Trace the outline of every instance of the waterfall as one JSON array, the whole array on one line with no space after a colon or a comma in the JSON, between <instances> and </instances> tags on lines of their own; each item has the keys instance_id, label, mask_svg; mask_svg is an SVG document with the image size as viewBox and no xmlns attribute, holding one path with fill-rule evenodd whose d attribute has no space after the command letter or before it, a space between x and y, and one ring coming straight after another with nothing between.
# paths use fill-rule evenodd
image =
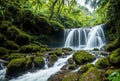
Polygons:
<instances>
[{"instance_id":1,"label":"waterfall","mask_svg":"<svg viewBox=\"0 0 120 81\"><path fill-rule=\"evenodd\" d=\"M64 34L66 34L64 36L65 40L64 38L65 41L64 46L65 48L69 47L73 49L78 49L76 50L81 49L90 49L90 50L95 48L99 48L98 49L105 45L105 37L104 32L102 28L103 25L98 25L96 26L95 26L91 28L77 28L69 29L65 30Z\"/></svg>"}]
</instances>

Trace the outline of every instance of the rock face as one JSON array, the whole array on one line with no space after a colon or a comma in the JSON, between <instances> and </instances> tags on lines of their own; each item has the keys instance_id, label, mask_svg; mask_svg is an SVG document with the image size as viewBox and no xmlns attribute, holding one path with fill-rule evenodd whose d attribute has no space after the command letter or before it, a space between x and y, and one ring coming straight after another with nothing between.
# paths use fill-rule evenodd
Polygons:
<instances>
[{"instance_id":1,"label":"rock face","mask_svg":"<svg viewBox=\"0 0 120 81\"><path fill-rule=\"evenodd\" d=\"M74 61L75 59L76 64L83 64L90 61L94 60L95 58L93 55L86 51L77 51L73 56Z\"/></svg>"},{"instance_id":2,"label":"rock face","mask_svg":"<svg viewBox=\"0 0 120 81\"><path fill-rule=\"evenodd\" d=\"M95 67L91 67L89 70L80 77L79 81L101 81L100 73L98 71Z\"/></svg>"}]
</instances>

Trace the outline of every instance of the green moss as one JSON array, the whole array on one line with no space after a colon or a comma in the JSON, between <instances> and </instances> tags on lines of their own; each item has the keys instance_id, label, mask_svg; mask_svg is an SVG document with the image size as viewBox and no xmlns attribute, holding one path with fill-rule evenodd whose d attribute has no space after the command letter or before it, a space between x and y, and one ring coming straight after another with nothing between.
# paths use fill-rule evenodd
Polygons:
<instances>
[{"instance_id":1,"label":"green moss","mask_svg":"<svg viewBox=\"0 0 120 81\"><path fill-rule=\"evenodd\" d=\"M93 60L95 57L91 54L86 51L77 51L73 56L73 58L77 64L82 64Z\"/></svg>"},{"instance_id":2,"label":"green moss","mask_svg":"<svg viewBox=\"0 0 120 81\"><path fill-rule=\"evenodd\" d=\"M85 64L87 65L82 66L78 72L80 73L84 73L88 71L90 69L88 68L94 67L94 65L90 63Z\"/></svg>"},{"instance_id":3,"label":"green moss","mask_svg":"<svg viewBox=\"0 0 120 81\"><path fill-rule=\"evenodd\" d=\"M31 68L28 69L29 65L31 61L30 60L28 61L27 59L23 58L19 59L15 59L11 60L7 66L7 71L6 75L9 76L16 76L17 74L25 72L25 71L30 69Z\"/></svg>"},{"instance_id":4,"label":"green moss","mask_svg":"<svg viewBox=\"0 0 120 81\"><path fill-rule=\"evenodd\" d=\"M68 70L69 69L75 70L74 69L76 68L76 64L69 64Z\"/></svg>"},{"instance_id":5,"label":"green moss","mask_svg":"<svg viewBox=\"0 0 120 81\"><path fill-rule=\"evenodd\" d=\"M78 77L79 77L77 73L70 73L64 77L62 81L78 81Z\"/></svg>"},{"instance_id":6,"label":"green moss","mask_svg":"<svg viewBox=\"0 0 120 81\"><path fill-rule=\"evenodd\" d=\"M46 52L46 48L40 48L40 52Z\"/></svg>"},{"instance_id":7,"label":"green moss","mask_svg":"<svg viewBox=\"0 0 120 81\"><path fill-rule=\"evenodd\" d=\"M105 68L109 66L109 60L108 59L104 57L105 58L101 58L96 62L95 66L98 68Z\"/></svg>"},{"instance_id":8,"label":"green moss","mask_svg":"<svg viewBox=\"0 0 120 81\"><path fill-rule=\"evenodd\" d=\"M62 56L63 54L63 53L62 49L57 49L55 53L57 56Z\"/></svg>"},{"instance_id":9,"label":"green moss","mask_svg":"<svg viewBox=\"0 0 120 81\"><path fill-rule=\"evenodd\" d=\"M63 48L63 50L69 51L73 51L72 50L71 48Z\"/></svg>"},{"instance_id":10,"label":"green moss","mask_svg":"<svg viewBox=\"0 0 120 81\"><path fill-rule=\"evenodd\" d=\"M10 26L9 28L8 26L7 32L8 36L7 37L11 40L15 40L16 43L20 45L30 44L29 43L31 42L32 38L33 37L29 35L22 31L18 28L15 26Z\"/></svg>"},{"instance_id":11,"label":"green moss","mask_svg":"<svg viewBox=\"0 0 120 81\"><path fill-rule=\"evenodd\" d=\"M7 53L11 50L6 49L8 48L0 47L0 55L8 54Z\"/></svg>"},{"instance_id":12,"label":"green moss","mask_svg":"<svg viewBox=\"0 0 120 81\"><path fill-rule=\"evenodd\" d=\"M38 68L43 68L45 63L43 58L39 56L40 57L34 57L33 62L35 63L35 67Z\"/></svg>"},{"instance_id":13,"label":"green moss","mask_svg":"<svg viewBox=\"0 0 120 81\"><path fill-rule=\"evenodd\" d=\"M98 71L95 67L91 67L89 70L80 77L79 81L101 81L100 73Z\"/></svg>"},{"instance_id":14,"label":"green moss","mask_svg":"<svg viewBox=\"0 0 120 81\"><path fill-rule=\"evenodd\" d=\"M119 36L118 38L117 38L111 43L107 45L106 45L105 49L110 52L120 47L120 42L119 44L120 38Z\"/></svg>"},{"instance_id":15,"label":"green moss","mask_svg":"<svg viewBox=\"0 0 120 81\"><path fill-rule=\"evenodd\" d=\"M3 57L4 59L10 61L14 59L23 58L24 58L24 55L23 55L19 53L10 53L12 54L8 54Z\"/></svg>"},{"instance_id":16,"label":"green moss","mask_svg":"<svg viewBox=\"0 0 120 81\"><path fill-rule=\"evenodd\" d=\"M116 65L119 66L120 62L120 48L119 48L115 50L111 53L110 57L110 61L111 63Z\"/></svg>"},{"instance_id":17,"label":"green moss","mask_svg":"<svg viewBox=\"0 0 120 81\"><path fill-rule=\"evenodd\" d=\"M6 43L5 42L3 46L11 50L17 50L19 47L20 46L13 41L7 40Z\"/></svg>"},{"instance_id":18,"label":"green moss","mask_svg":"<svg viewBox=\"0 0 120 81\"><path fill-rule=\"evenodd\" d=\"M4 35L0 33L0 45L1 47L6 40L7 40L5 36Z\"/></svg>"},{"instance_id":19,"label":"green moss","mask_svg":"<svg viewBox=\"0 0 120 81\"><path fill-rule=\"evenodd\" d=\"M109 69L104 73L108 76L110 75L117 70L114 69Z\"/></svg>"},{"instance_id":20,"label":"green moss","mask_svg":"<svg viewBox=\"0 0 120 81\"><path fill-rule=\"evenodd\" d=\"M19 50L21 53L27 53L36 52L40 51L40 46L39 46L35 44L28 44L30 45L25 45L20 47Z\"/></svg>"},{"instance_id":21,"label":"green moss","mask_svg":"<svg viewBox=\"0 0 120 81\"><path fill-rule=\"evenodd\" d=\"M99 49L98 48L94 48L93 51L99 51Z\"/></svg>"}]
</instances>

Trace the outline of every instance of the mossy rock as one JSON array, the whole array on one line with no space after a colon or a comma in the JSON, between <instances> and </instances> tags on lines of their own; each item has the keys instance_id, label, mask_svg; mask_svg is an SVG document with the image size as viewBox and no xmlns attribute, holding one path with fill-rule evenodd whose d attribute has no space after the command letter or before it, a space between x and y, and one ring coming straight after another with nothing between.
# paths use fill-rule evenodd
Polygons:
<instances>
[{"instance_id":1,"label":"mossy rock","mask_svg":"<svg viewBox=\"0 0 120 81\"><path fill-rule=\"evenodd\" d=\"M93 51L99 51L99 49L98 48L94 48Z\"/></svg>"},{"instance_id":2,"label":"mossy rock","mask_svg":"<svg viewBox=\"0 0 120 81\"><path fill-rule=\"evenodd\" d=\"M43 58L41 56L37 56L35 57L34 57L33 61L35 65L35 68L43 68L45 63Z\"/></svg>"},{"instance_id":3,"label":"mossy rock","mask_svg":"<svg viewBox=\"0 0 120 81\"><path fill-rule=\"evenodd\" d=\"M27 53L36 52L40 51L40 46L39 46L35 44L28 44L30 45L25 45L20 47L19 50L21 53Z\"/></svg>"},{"instance_id":4,"label":"mossy rock","mask_svg":"<svg viewBox=\"0 0 120 81\"><path fill-rule=\"evenodd\" d=\"M10 61L14 59L22 58L26 57L25 56L19 53L9 53L11 54L7 54L2 58L8 61Z\"/></svg>"},{"instance_id":5,"label":"mossy rock","mask_svg":"<svg viewBox=\"0 0 120 81\"><path fill-rule=\"evenodd\" d=\"M87 65L82 66L78 72L79 73L84 73L88 71L90 69L88 68L94 67L94 65L90 63L85 64Z\"/></svg>"},{"instance_id":6,"label":"mossy rock","mask_svg":"<svg viewBox=\"0 0 120 81\"><path fill-rule=\"evenodd\" d=\"M73 50L70 48L62 48L62 50L71 51Z\"/></svg>"},{"instance_id":7,"label":"mossy rock","mask_svg":"<svg viewBox=\"0 0 120 81\"><path fill-rule=\"evenodd\" d=\"M116 71L118 70L114 69L109 69L105 72L106 76L112 75L111 74Z\"/></svg>"},{"instance_id":8,"label":"mossy rock","mask_svg":"<svg viewBox=\"0 0 120 81\"><path fill-rule=\"evenodd\" d=\"M118 66L120 66L119 63L120 65L120 48L119 48L115 50L111 53L110 58L110 62L115 65Z\"/></svg>"},{"instance_id":9,"label":"mossy rock","mask_svg":"<svg viewBox=\"0 0 120 81\"><path fill-rule=\"evenodd\" d=\"M79 75L76 73L70 73L64 77L62 81L78 81Z\"/></svg>"},{"instance_id":10,"label":"mossy rock","mask_svg":"<svg viewBox=\"0 0 120 81\"><path fill-rule=\"evenodd\" d=\"M9 53L11 51L9 50L8 49L4 47L0 47L0 55L4 55Z\"/></svg>"},{"instance_id":11,"label":"mossy rock","mask_svg":"<svg viewBox=\"0 0 120 81\"><path fill-rule=\"evenodd\" d=\"M31 68L33 68L29 66L31 65L32 66L32 61L30 59L20 58L22 59L18 58L20 59L14 59L9 62L7 66L7 70L6 73L7 77L14 77L19 75L17 74L19 74L23 73Z\"/></svg>"},{"instance_id":12,"label":"mossy rock","mask_svg":"<svg viewBox=\"0 0 120 81\"><path fill-rule=\"evenodd\" d=\"M76 64L69 64L68 69L74 70L75 68L76 70Z\"/></svg>"},{"instance_id":13,"label":"mossy rock","mask_svg":"<svg viewBox=\"0 0 120 81\"><path fill-rule=\"evenodd\" d=\"M57 49L55 53L57 56L62 56L64 54L62 50L63 49Z\"/></svg>"},{"instance_id":14,"label":"mossy rock","mask_svg":"<svg viewBox=\"0 0 120 81\"><path fill-rule=\"evenodd\" d=\"M5 44L4 42L4 47L6 47L8 49L13 50L17 50L19 47L20 46L13 41L7 40Z\"/></svg>"},{"instance_id":15,"label":"mossy rock","mask_svg":"<svg viewBox=\"0 0 120 81\"><path fill-rule=\"evenodd\" d=\"M49 52L48 57L47 55L48 65L49 67L53 66L53 65L57 60L57 56L54 51L50 51L52 52Z\"/></svg>"},{"instance_id":16,"label":"mossy rock","mask_svg":"<svg viewBox=\"0 0 120 81\"><path fill-rule=\"evenodd\" d=\"M13 24L12 26L8 27L7 31L7 35L8 39L12 40L16 40L15 41L17 44L22 45L29 44L31 41L33 37L28 34L24 32L15 26Z\"/></svg>"},{"instance_id":17,"label":"mossy rock","mask_svg":"<svg viewBox=\"0 0 120 81\"><path fill-rule=\"evenodd\" d=\"M120 47L120 42L119 44L120 38L119 36L118 38L117 38L112 42L111 43L106 45L105 49L110 52Z\"/></svg>"},{"instance_id":18,"label":"mossy rock","mask_svg":"<svg viewBox=\"0 0 120 81\"><path fill-rule=\"evenodd\" d=\"M96 62L95 66L98 68L105 68L109 66L109 62L108 58L107 58L103 57L105 58L101 58Z\"/></svg>"},{"instance_id":19,"label":"mossy rock","mask_svg":"<svg viewBox=\"0 0 120 81\"><path fill-rule=\"evenodd\" d=\"M45 48L40 48L40 52L46 52L47 49Z\"/></svg>"},{"instance_id":20,"label":"mossy rock","mask_svg":"<svg viewBox=\"0 0 120 81\"><path fill-rule=\"evenodd\" d=\"M80 77L79 81L102 81L100 76L101 76L99 72L95 67L91 67L89 70Z\"/></svg>"},{"instance_id":21,"label":"mossy rock","mask_svg":"<svg viewBox=\"0 0 120 81\"><path fill-rule=\"evenodd\" d=\"M79 51L75 52L75 54L73 56L74 61L75 59L76 64L83 64L91 61L95 59L95 57L93 55L86 51Z\"/></svg>"}]
</instances>

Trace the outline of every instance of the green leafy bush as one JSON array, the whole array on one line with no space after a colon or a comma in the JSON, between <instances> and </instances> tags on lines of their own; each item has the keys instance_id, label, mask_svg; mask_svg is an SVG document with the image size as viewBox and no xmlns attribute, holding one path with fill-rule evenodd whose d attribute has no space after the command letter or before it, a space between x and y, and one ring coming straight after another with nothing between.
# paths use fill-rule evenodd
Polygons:
<instances>
[{"instance_id":1,"label":"green leafy bush","mask_svg":"<svg viewBox=\"0 0 120 81\"><path fill-rule=\"evenodd\" d=\"M120 81L120 70L113 72L112 74L107 77L109 81Z\"/></svg>"}]
</instances>

